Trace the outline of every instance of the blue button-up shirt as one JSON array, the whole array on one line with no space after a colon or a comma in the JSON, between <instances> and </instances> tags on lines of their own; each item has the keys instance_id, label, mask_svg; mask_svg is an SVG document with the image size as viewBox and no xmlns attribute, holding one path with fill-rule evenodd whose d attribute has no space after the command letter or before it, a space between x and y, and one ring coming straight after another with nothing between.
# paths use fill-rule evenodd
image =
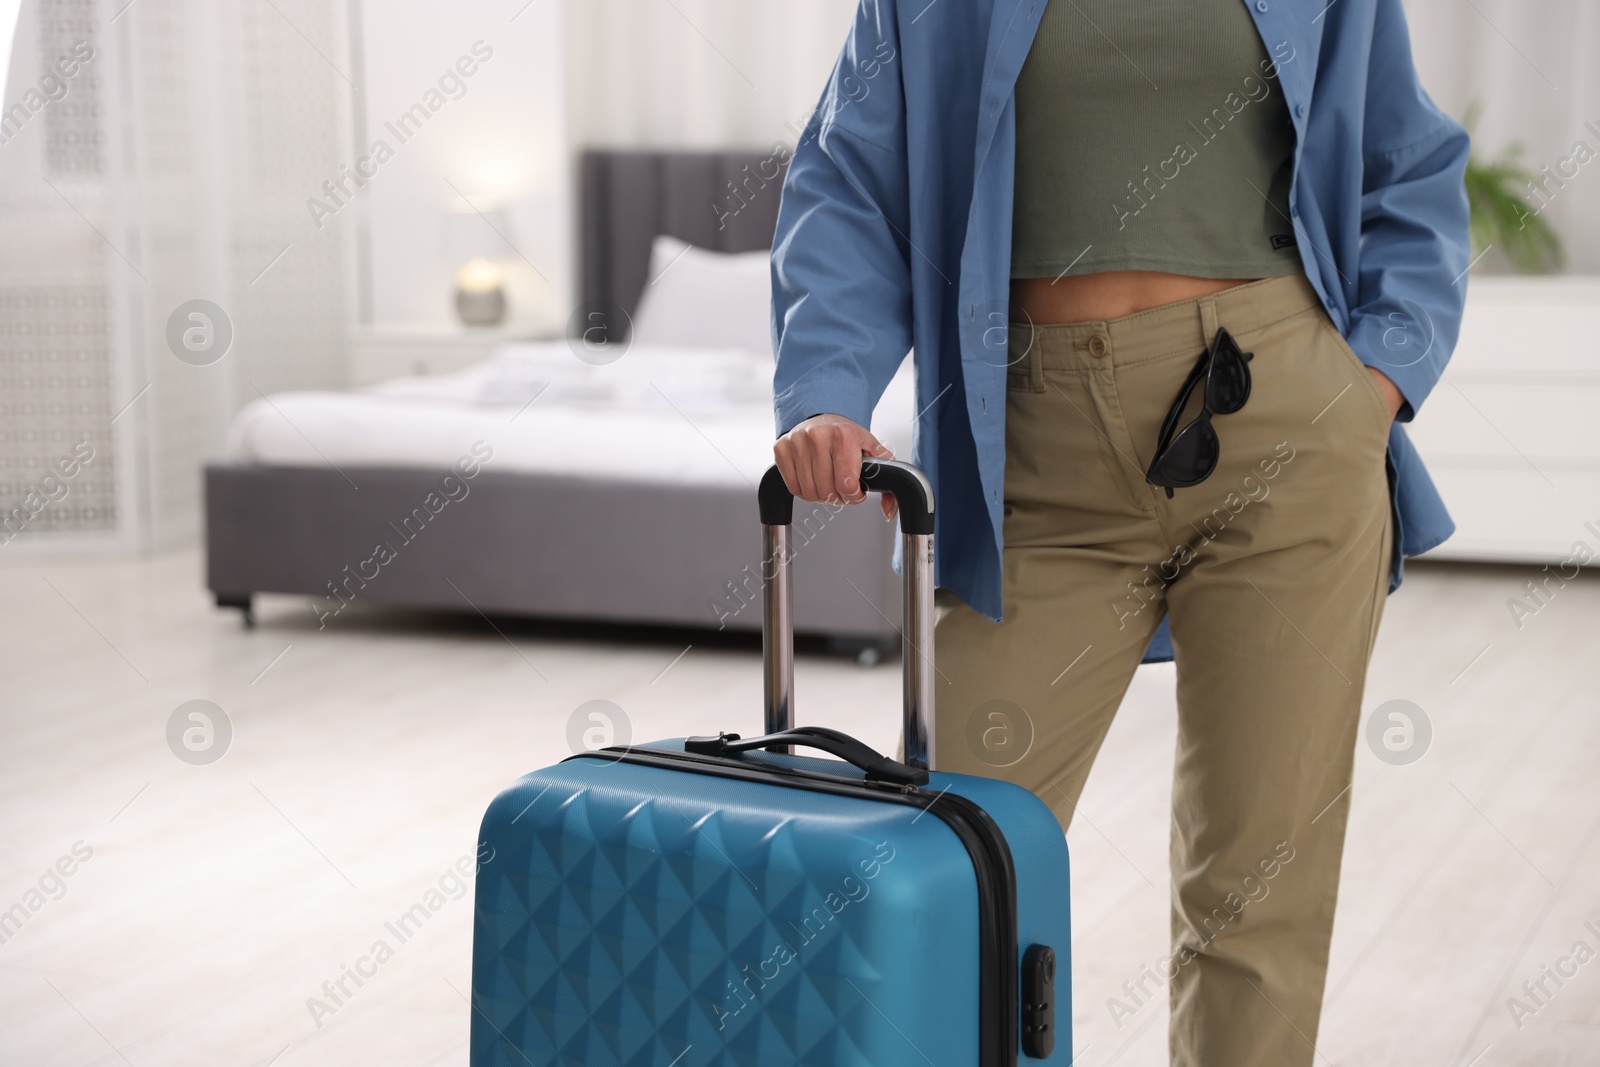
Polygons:
<instances>
[{"instance_id":1,"label":"blue button-up shirt","mask_svg":"<svg viewBox=\"0 0 1600 1067\"><path fill-rule=\"evenodd\" d=\"M991 619L1000 619L1006 346L1015 153L1015 85L1047 0L862 0L845 47L790 163L773 250L775 391L778 434L813 414L838 413L864 426L899 364L914 349L918 405L912 458L932 478L937 498L937 581ZM1294 124L1296 143L1289 205L1304 269L1329 315L1358 357L1394 380L1405 400L1389 439L1388 462L1396 531L1391 591L1401 579L1403 556L1425 552L1453 533L1454 525L1404 430L1443 371L1459 332L1469 263L1468 208L1463 179L1470 144L1463 128L1440 111L1417 81L1401 0L1251 0L1246 5L1270 57ZM1164 627L1146 658L1171 656Z\"/></svg>"}]
</instances>

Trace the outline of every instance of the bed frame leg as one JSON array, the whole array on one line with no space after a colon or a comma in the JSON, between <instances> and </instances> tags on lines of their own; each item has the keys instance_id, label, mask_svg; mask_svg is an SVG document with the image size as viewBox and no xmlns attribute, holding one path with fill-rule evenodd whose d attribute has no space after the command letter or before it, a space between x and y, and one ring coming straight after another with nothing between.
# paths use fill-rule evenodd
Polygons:
<instances>
[{"instance_id":1,"label":"bed frame leg","mask_svg":"<svg viewBox=\"0 0 1600 1067\"><path fill-rule=\"evenodd\" d=\"M246 629L254 629L256 619L253 610L253 595L248 593L242 594L227 594L219 593L214 595L217 608L234 608L240 611L243 624Z\"/></svg>"},{"instance_id":2,"label":"bed frame leg","mask_svg":"<svg viewBox=\"0 0 1600 1067\"><path fill-rule=\"evenodd\" d=\"M870 669L899 650L899 639L883 639L840 637L830 637L828 643L829 650L835 654L851 656L859 668Z\"/></svg>"}]
</instances>

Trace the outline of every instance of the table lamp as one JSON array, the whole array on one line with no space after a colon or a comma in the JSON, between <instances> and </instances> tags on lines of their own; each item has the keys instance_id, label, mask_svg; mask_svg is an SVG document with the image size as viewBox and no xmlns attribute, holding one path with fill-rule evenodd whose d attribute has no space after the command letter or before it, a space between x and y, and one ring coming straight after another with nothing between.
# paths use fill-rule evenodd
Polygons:
<instances>
[{"instance_id":1,"label":"table lamp","mask_svg":"<svg viewBox=\"0 0 1600 1067\"><path fill-rule=\"evenodd\" d=\"M503 322L507 314L506 273L500 261L511 252L509 213L502 206L480 211L467 204L458 202L451 204L447 210L447 240L449 261L455 268L453 283L454 304L459 322L468 327L495 327Z\"/></svg>"}]
</instances>

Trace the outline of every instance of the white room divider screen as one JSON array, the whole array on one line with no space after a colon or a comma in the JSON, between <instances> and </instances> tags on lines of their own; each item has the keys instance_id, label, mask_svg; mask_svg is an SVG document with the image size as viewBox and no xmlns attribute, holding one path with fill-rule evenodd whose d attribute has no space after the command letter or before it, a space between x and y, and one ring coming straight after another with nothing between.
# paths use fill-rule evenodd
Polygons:
<instances>
[{"instance_id":1,"label":"white room divider screen","mask_svg":"<svg viewBox=\"0 0 1600 1067\"><path fill-rule=\"evenodd\" d=\"M343 5L311 0L23 0L0 122L0 212L7 222L0 257L0 547L152 547L190 537L198 527L201 461L219 450L231 415L258 392L343 385L349 263L344 227L315 228L304 205L348 156L350 80L339 59L346 55Z\"/></svg>"}]
</instances>

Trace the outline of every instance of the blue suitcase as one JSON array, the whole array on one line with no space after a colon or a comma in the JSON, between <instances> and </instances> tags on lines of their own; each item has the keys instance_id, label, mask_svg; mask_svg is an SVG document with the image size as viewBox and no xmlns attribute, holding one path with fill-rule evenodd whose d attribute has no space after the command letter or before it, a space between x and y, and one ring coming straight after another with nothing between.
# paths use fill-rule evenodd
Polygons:
<instances>
[{"instance_id":1,"label":"blue suitcase","mask_svg":"<svg viewBox=\"0 0 1600 1067\"><path fill-rule=\"evenodd\" d=\"M494 800L483 819L476 895L470 1060L474 1067L890 1067L1012 1067L1034 1061L1064 1067L1071 1062L1068 859L1063 831L1051 811L1029 791L999 780L936 772L933 735L933 498L927 480L909 464L869 461L863 485L898 498L904 543L905 763L896 762L838 731L792 727L792 500L774 467L759 492L764 538L764 645L766 736L745 739L731 733L586 752L517 780ZM791 754L794 748L819 750L836 759Z\"/></svg>"}]
</instances>

